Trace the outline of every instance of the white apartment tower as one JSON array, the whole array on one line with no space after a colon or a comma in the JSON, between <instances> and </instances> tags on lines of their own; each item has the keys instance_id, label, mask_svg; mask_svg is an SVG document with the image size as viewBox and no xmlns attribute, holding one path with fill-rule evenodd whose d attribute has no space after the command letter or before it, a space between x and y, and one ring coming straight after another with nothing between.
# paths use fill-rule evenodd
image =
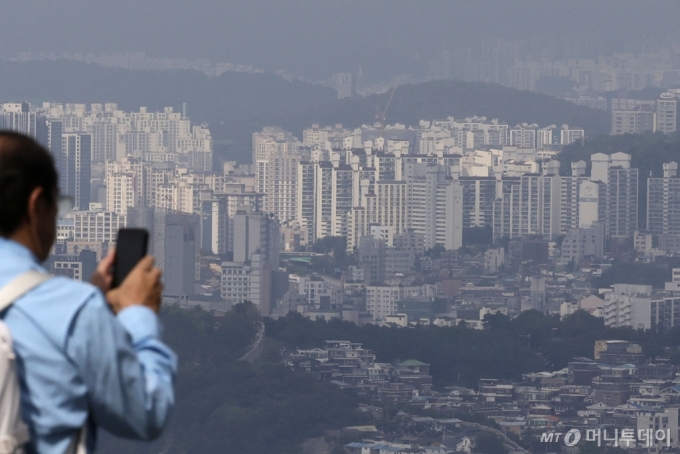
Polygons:
<instances>
[{"instance_id":1,"label":"white apartment tower","mask_svg":"<svg viewBox=\"0 0 680 454\"><path fill-rule=\"evenodd\" d=\"M290 132L282 130L280 127L265 127L262 131L253 133L252 163L255 163L260 160L266 160L270 155L277 154L295 154L298 150L300 143Z\"/></svg>"},{"instance_id":2,"label":"white apartment tower","mask_svg":"<svg viewBox=\"0 0 680 454\"><path fill-rule=\"evenodd\" d=\"M111 173L106 178L106 209L121 215L127 215L128 207L135 207L137 198L135 179L135 175L130 173Z\"/></svg>"},{"instance_id":3,"label":"white apartment tower","mask_svg":"<svg viewBox=\"0 0 680 454\"><path fill-rule=\"evenodd\" d=\"M433 248L437 243L450 249L459 249L462 245L463 209L463 189L461 185L446 176L446 169L442 166L428 166L420 164L415 167L415 174L409 177L407 190L408 198L407 204L408 228L417 233L424 235L425 248Z\"/></svg>"},{"instance_id":4,"label":"white apartment tower","mask_svg":"<svg viewBox=\"0 0 680 454\"><path fill-rule=\"evenodd\" d=\"M74 219L74 240L84 242L105 242L115 243L117 237L118 229L126 227L126 216L108 211L75 211L69 215Z\"/></svg>"},{"instance_id":5,"label":"white apartment tower","mask_svg":"<svg viewBox=\"0 0 680 454\"><path fill-rule=\"evenodd\" d=\"M647 183L648 187L647 192L647 231L653 234L676 235L680 235L680 179L677 174L678 166L677 162L663 163L663 178L648 178Z\"/></svg>"},{"instance_id":6,"label":"white apartment tower","mask_svg":"<svg viewBox=\"0 0 680 454\"><path fill-rule=\"evenodd\" d=\"M571 176L561 176L561 233L565 234L574 228L579 228L579 192L581 183L588 180L586 174L586 162L582 160L580 161L571 163L572 172Z\"/></svg>"},{"instance_id":7,"label":"white apartment tower","mask_svg":"<svg viewBox=\"0 0 680 454\"><path fill-rule=\"evenodd\" d=\"M638 169L630 169L631 155L619 152L609 156L602 153L598 153L591 156L592 164L591 181L603 183L606 189L606 228L608 236L631 236L638 227Z\"/></svg>"},{"instance_id":8,"label":"white apartment tower","mask_svg":"<svg viewBox=\"0 0 680 454\"><path fill-rule=\"evenodd\" d=\"M606 224L607 208L607 185L598 181L582 181L579 186L578 211L578 228L588 228L598 221Z\"/></svg>"},{"instance_id":9,"label":"white apartment tower","mask_svg":"<svg viewBox=\"0 0 680 454\"><path fill-rule=\"evenodd\" d=\"M660 99L658 99L656 103L657 125L657 131L663 132L665 134L673 134L677 129L677 122L678 118L677 113L677 99L675 93L670 92L666 93L662 93Z\"/></svg>"},{"instance_id":10,"label":"white apartment tower","mask_svg":"<svg viewBox=\"0 0 680 454\"><path fill-rule=\"evenodd\" d=\"M257 162L257 182L264 195L264 212L273 213L279 223L297 219L298 207L298 166L301 158L298 153L272 154L267 161L262 160Z\"/></svg>"},{"instance_id":11,"label":"white apartment tower","mask_svg":"<svg viewBox=\"0 0 680 454\"><path fill-rule=\"evenodd\" d=\"M297 207L296 218L302 227L306 229L308 237L307 244L312 244L316 239L315 220L316 222L315 211L316 202L315 191L315 181L316 163L308 161L301 161L298 163L297 176Z\"/></svg>"},{"instance_id":12,"label":"white apartment tower","mask_svg":"<svg viewBox=\"0 0 680 454\"><path fill-rule=\"evenodd\" d=\"M501 188L500 195L494 204L494 240L504 237L513 238L519 238L525 235L539 235L552 240L561 234L563 225L562 212L562 186L559 174L559 163L551 161L544 168L544 174L527 174L515 179L505 178L500 181Z\"/></svg>"}]
</instances>

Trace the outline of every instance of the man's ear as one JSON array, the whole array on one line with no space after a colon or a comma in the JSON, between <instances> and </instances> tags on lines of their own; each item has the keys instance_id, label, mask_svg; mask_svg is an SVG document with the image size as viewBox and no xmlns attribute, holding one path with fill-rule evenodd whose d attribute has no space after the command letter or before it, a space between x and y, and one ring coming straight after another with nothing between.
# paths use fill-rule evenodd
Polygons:
<instances>
[{"instance_id":1,"label":"man's ear","mask_svg":"<svg viewBox=\"0 0 680 454\"><path fill-rule=\"evenodd\" d=\"M47 205L48 201L45 196L46 195L44 189L41 187L35 187L31 193L28 200L28 205L26 215L26 220L31 224L37 220L38 222L41 218L41 214L45 212L48 207Z\"/></svg>"}]
</instances>

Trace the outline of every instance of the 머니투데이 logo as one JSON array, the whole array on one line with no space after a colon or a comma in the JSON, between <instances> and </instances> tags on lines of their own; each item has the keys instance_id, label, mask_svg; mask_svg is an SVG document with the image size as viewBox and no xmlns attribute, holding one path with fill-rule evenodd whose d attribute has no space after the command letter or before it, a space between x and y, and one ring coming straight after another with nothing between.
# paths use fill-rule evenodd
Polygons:
<instances>
[{"instance_id":1,"label":"\uba38\ub2c8\ud22c\ub370\uc774 logo","mask_svg":"<svg viewBox=\"0 0 680 454\"><path fill-rule=\"evenodd\" d=\"M569 447L572 447L576 445L581 439L581 434L579 430L577 429L571 429L564 435L563 440L564 444Z\"/></svg>"},{"instance_id":2,"label":"\uba38\ub2c8\ud22c\ub370\uc774 logo","mask_svg":"<svg viewBox=\"0 0 680 454\"><path fill-rule=\"evenodd\" d=\"M565 446L570 447L576 446L581 439L582 438L581 433L578 429L572 429L565 433L557 432L545 433L541 434L540 441L546 443L555 443L559 442L561 438Z\"/></svg>"}]
</instances>

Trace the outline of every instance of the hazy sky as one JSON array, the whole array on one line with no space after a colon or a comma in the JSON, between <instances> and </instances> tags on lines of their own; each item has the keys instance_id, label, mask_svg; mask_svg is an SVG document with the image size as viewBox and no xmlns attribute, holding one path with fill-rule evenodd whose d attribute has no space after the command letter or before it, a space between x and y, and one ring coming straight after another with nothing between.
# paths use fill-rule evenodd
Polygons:
<instances>
[{"instance_id":1,"label":"hazy sky","mask_svg":"<svg viewBox=\"0 0 680 454\"><path fill-rule=\"evenodd\" d=\"M680 0L426 0L157 0L0 0L0 57L12 57L22 52L43 53L84 53L143 52L152 57L203 58L219 61L247 64L273 71L280 69L292 74L313 78L324 78L339 71L355 71L361 66L368 76L383 77L400 73L415 73L424 68L445 49L473 45L489 38L526 39L536 49L548 42L554 48L578 46L580 52L631 48L658 42L659 38L680 36Z\"/></svg>"}]
</instances>

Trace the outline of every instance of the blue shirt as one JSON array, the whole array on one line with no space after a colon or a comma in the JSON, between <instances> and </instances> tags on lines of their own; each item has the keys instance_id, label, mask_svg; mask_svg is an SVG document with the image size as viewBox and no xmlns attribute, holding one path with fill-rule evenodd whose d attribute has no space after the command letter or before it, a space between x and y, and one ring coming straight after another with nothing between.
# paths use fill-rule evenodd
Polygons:
<instances>
[{"instance_id":1,"label":"blue shirt","mask_svg":"<svg viewBox=\"0 0 680 454\"><path fill-rule=\"evenodd\" d=\"M152 439L160 433L174 404L173 385L176 373L176 356L159 338L159 322L155 313L144 306L128 307L114 317L100 291L92 285L62 277L53 277L19 299L0 316L9 327L14 341L21 392L22 415L30 430L31 440L26 448L28 453L62 454L89 417L88 452L92 452L95 446L95 427L101 427L116 435L138 439ZM0 288L24 271L31 269L45 272L29 250L16 242L0 238Z\"/></svg>"}]
</instances>

